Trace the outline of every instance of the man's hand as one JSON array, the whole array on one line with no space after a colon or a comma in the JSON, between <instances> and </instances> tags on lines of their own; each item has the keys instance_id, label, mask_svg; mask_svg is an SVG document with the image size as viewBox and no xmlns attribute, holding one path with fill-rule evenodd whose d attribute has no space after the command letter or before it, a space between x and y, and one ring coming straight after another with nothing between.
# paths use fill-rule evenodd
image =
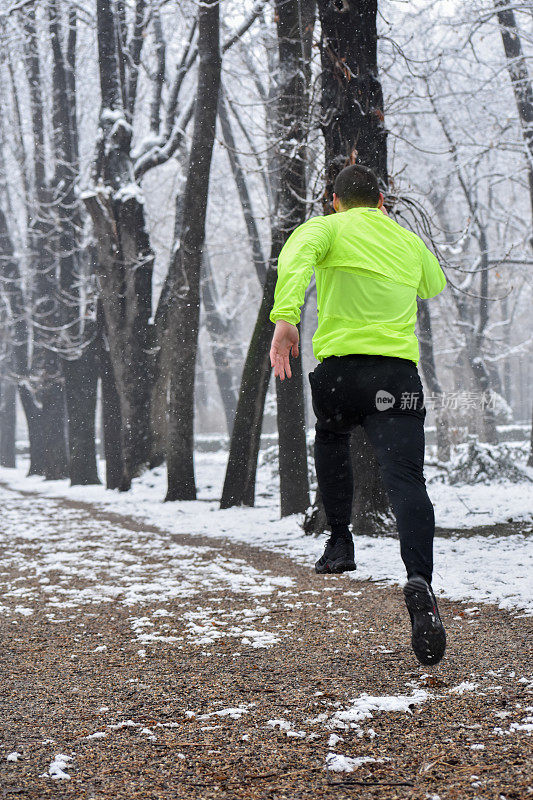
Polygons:
<instances>
[{"instance_id":1,"label":"man's hand","mask_svg":"<svg viewBox=\"0 0 533 800\"><path fill-rule=\"evenodd\" d=\"M297 327L283 320L276 321L276 323L270 351L270 357L271 365L274 369L274 375L283 381L286 376L291 379L292 375L289 359L289 355L292 348L292 354L293 358L297 358L299 354L299 333Z\"/></svg>"}]
</instances>

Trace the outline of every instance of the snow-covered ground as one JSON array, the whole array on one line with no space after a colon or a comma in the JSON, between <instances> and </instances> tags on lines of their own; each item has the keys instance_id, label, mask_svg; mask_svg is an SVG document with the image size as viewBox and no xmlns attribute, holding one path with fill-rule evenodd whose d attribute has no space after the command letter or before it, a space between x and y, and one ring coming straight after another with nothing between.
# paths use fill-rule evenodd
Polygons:
<instances>
[{"instance_id":1,"label":"snow-covered ground","mask_svg":"<svg viewBox=\"0 0 533 800\"><path fill-rule=\"evenodd\" d=\"M154 470L137 479L130 493L109 492L102 486L70 487L67 481L46 482L42 478L26 476L28 465L21 461L17 470L0 469L0 480L15 489L36 492L41 495L89 502L100 508L130 516L170 532L224 538L287 554L301 563L312 565L322 550L324 539L304 536L298 517L279 518L277 487L272 485L272 470L268 467L259 468L256 507L219 510L218 504L226 461L225 452L196 454L196 466L199 491L197 501L164 503L166 474L164 468ZM430 483L429 492L435 506L437 527L457 530L457 536L437 537L435 544L435 590L453 599L494 603L503 608L533 613L533 538L525 534L497 535L463 535L473 526L519 521L527 528L533 521L533 490L531 484L452 486L441 483ZM357 571L353 578L370 578L402 583L404 576L397 539L357 536ZM429 479L432 472L431 466L427 471Z\"/></svg>"}]
</instances>

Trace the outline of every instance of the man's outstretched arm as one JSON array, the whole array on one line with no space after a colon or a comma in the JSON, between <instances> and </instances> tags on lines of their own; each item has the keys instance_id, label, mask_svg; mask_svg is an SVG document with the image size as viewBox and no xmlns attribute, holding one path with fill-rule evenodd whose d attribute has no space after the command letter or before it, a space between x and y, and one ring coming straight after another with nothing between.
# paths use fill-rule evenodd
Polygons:
<instances>
[{"instance_id":1,"label":"man's outstretched arm","mask_svg":"<svg viewBox=\"0 0 533 800\"><path fill-rule=\"evenodd\" d=\"M278 320L276 323L270 351L270 357L271 365L274 369L274 375L282 380L286 377L292 378L292 373L289 359L289 355L292 350L292 357L297 358L299 354L299 335L298 328L294 325L283 320Z\"/></svg>"},{"instance_id":2,"label":"man's outstretched arm","mask_svg":"<svg viewBox=\"0 0 533 800\"><path fill-rule=\"evenodd\" d=\"M273 309L270 314L270 320L276 324L270 352L271 365L274 369L274 374L282 380L292 377L289 358L290 354L295 358L299 356L299 334L296 326L300 320L300 310L305 298L305 292L310 282L315 265L325 256L330 245L331 228L324 217L314 217L296 229L287 241L280 254L278 261L278 275Z\"/></svg>"}]
</instances>

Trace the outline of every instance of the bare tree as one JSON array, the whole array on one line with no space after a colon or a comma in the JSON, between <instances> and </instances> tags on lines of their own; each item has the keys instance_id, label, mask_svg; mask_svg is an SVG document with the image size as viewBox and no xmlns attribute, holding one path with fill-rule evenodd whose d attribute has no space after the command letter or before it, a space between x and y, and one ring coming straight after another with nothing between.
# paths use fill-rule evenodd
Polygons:
<instances>
[{"instance_id":1,"label":"bare tree","mask_svg":"<svg viewBox=\"0 0 533 800\"><path fill-rule=\"evenodd\" d=\"M272 164L275 175L275 204L271 234L271 250L261 303L244 366L221 503L222 509L241 504L253 505L255 497L255 480L265 399L270 377L269 347L272 335L269 316L273 303L277 273L274 266L284 243L292 231L305 220L306 209L302 201L306 196L305 159L306 120L309 113L309 99L305 79L308 74L309 49L306 45L314 18L314 2L295 2L276 3L276 18L278 38L278 63L276 71L274 141L278 142ZM282 479L282 514L304 511L309 501L301 358L294 362L292 387L280 388L278 409L280 452L280 475Z\"/></svg>"},{"instance_id":2,"label":"bare tree","mask_svg":"<svg viewBox=\"0 0 533 800\"><path fill-rule=\"evenodd\" d=\"M505 0L495 0L494 4L497 11L497 16L506 58L507 67L512 85L523 134L530 192L531 209L533 215L533 91L526 60L523 52L520 33L516 21L514 10ZM533 236L530 241L533 247Z\"/></svg>"},{"instance_id":3,"label":"bare tree","mask_svg":"<svg viewBox=\"0 0 533 800\"><path fill-rule=\"evenodd\" d=\"M346 0L342 3L319 0L318 5L322 28L321 51L322 75L322 124L328 169L324 201L325 212L330 214L334 180L339 171L352 160L361 163L373 169L379 178L383 191L388 192L387 153L387 140L384 119L382 90L378 75L377 54L377 1L361 2ZM351 435L351 455L355 481L352 511L352 522L357 533L376 534L391 524L391 514L388 501L373 451L360 425ZM306 516L304 528L308 533L321 533L327 524L319 492L314 506Z\"/></svg>"},{"instance_id":4,"label":"bare tree","mask_svg":"<svg viewBox=\"0 0 533 800\"><path fill-rule=\"evenodd\" d=\"M67 411L69 456L69 474L72 485L99 484L96 460L95 435L95 420L98 374L98 348L94 298L87 297L87 282L83 273L91 266L81 240L83 231L82 209L76 191L79 172L78 136L76 112L76 14L75 9L70 9L67 34L62 38L59 12L56 0L50 0L48 8L50 40L52 49L53 133L55 169L52 185L52 201L56 211L56 226L57 234L54 247L59 264L59 280L60 326L57 345L61 353Z\"/></svg>"},{"instance_id":5,"label":"bare tree","mask_svg":"<svg viewBox=\"0 0 533 800\"><path fill-rule=\"evenodd\" d=\"M173 288L166 299L165 316L165 337L169 337L173 344L173 355L170 372L170 390L168 414L168 444L167 455L168 481L167 500L196 499L193 453L194 447L194 405L195 365L198 341L200 302L200 279L205 232L205 224L209 187L209 178L217 112L221 65L219 37L219 0L206 0L199 8L198 35L199 63L196 108L187 179L183 200L183 219L179 247L175 248L169 270Z\"/></svg>"},{"instance_id":6,"label":"bare tree","mask_svg":"<svg viewBox=\"0 0 533 800\"><path fill-rule=\"evenodd\" d=\"M120 46L125 30L110 0L97 0L97 33L101 96L99 138L94 171L95 187L82 196L93 221L98 251L97 270L111 363L120 401L122 466L120 489L127 490L142 465L148 463L150 455L150 397L153 375L152 343L150 326L153 255L146 228L142 195L135 179L130 147L132 130L127 118L133 111L136 96L127 94L125 66Z\"/></svg>"},{"instance_id":7,"label":"bare tree","mask_svg":"<svg viewBox=\"0 0 533 800\"><path fill-rule=\"evenodd\" d=\"M30 436L34 440L33 457L29 470L50 479L65 478L68 472L66 417L65 395L60 361L53 343L53 337L61 324L57 290L54 219L52 215L52 193L46 177L45 154L45 129L42 90L42 78L34 9L31 4L21 11L25 38L24 55L28 83L33 141L33 182L29 213L29 234L30 258L33 271L32 323L34 347L31 369L31 374L36 392L32 404L26 399L25 406Z\"/></svg>"}]
</instances>

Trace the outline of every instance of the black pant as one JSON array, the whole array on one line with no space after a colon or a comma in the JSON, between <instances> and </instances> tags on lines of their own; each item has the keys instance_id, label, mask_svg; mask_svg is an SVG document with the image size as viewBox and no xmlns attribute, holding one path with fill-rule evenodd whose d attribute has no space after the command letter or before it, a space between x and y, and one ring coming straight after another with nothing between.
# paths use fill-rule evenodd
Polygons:
<instances>
[{"instance_id":1,"label":"black pant","mask_svg":"<svg viewBox=\"0 0 533 800\"><path fill-rule=\"evenodd\" d=\"M365 355L329 356L309 375L316 418L315 459L317 478L328 522L334 534L347 531L351 515L353 492L353 476L349 449L350 432L355 425L362 425L376 455L390 503L396 518L401 548L401 555L409 577L418 573L431 583L433 560L434 512L426 490L423 473L424 455L424 413L422 384L414 362L394 357Z\"/></svg>"}]
</instances>

